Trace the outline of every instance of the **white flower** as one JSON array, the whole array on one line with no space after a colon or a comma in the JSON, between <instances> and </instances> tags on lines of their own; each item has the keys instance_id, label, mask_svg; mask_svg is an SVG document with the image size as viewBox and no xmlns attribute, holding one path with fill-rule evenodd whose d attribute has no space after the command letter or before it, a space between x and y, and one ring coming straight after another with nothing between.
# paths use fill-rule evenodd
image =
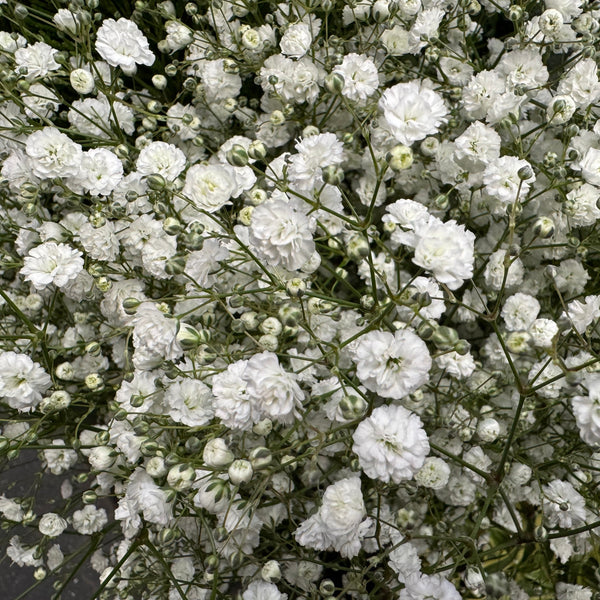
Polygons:
<instances>
[{"instance_id":1,"label":"white flower","mask_svg":"<svg viewBox=\"0 0 600 600\"><path fill-rule=\"evenodd\" d=\"M408 53L410 48L409 37L409 32L400 25L395 25L394 27L384 30L380 37L381 41L388 53L392 56L401 56Z\"/></svg>"},{"instance_id":2,"label":"white flower","mask_svg":"<svg viewBox=\"0 0 600 600\"><path fill-rule=\"evenodd\" d=\"M25 108L25 113L32 119L48 118L54 115L60 105L60 102L57 96L45 86L40 84L34 84L29 87L26 94L22 97Z\"/></svg>"},{"instance_id":3,"label":"white flower","mask_svg":"<svg viewBox=\"0 0 600 600\"><path fill-rule=\"evenodd\" d=\"M140 513L146 521L165 527L168 523L172 514L172 506L167 501L166 492L156 484L143 468L138 466L130 477L125 496L120 500L119 505L115 512L115 519L132 518L136 521L134 515Z\"/></svg>"},{"instance_id":4,"label":"white flower","mask_svg":"<svg viewBox=\"0 0 600 600\"><path fill-rule=\"evenodd\" d=\"M371 331L360 337L357 341L353 351L353 360L356 364L358 377L365 387L383 397L388 398L400 399L415 391L429 381L429 373L432 363L426 344L414 333L409 330L399 330L394 333L380 331Z\"/></svg>"},{"instance_id":5,"label":"white flower","mask_svg":"<svg viewBox=\"0 0 600 600\"><path fill-rule=\"evenodd\" d=\"M586 182L593 185L600 186L600 150L590 147L586 152L579 164L580 166L583 178Z\"/></svg>"},{"instance_id":6,"label":"white flower","mask_svg":"<svg viewBox=\"0 0 600 600\"><path fill-rule=\"evenodd\" d=\"M448 464L440 458L436 457L427 457L422 467L415 475L415 479L418 484L428 488L436 490L445 487L450 477L451 470Z\"/></svg>"},{"instance_id":7,"label":"white flower","mask_svg":"<svg viewBox=\"0 0 600 600\"><path fill-rule=\"evenodd\" d=\"M78 457L75 451L66 448L66 442L61 439L55 439L51 442L53 446L59 446L60 448L53 449L53 448L43 450L42 453L48 469L53 475L59 475L67 471L77 463Z\"/></svg>"},{"instance_id":8,"label":"white flower","mask_svg":"<svg viewBox=\"0 0 600 600\"><path fill-rule=\"evenodd\" d=\"M600 217L600 209L597 204L600 199L600 189L585 182L579 187L570 191L567 195L567 200L563 205L563 210L569 217L570 223L577 227L593 226Z\"/></svg>"},{"instance_id":9,"label":"white flower","mask_svg":"<svg viewBox=\"0 0 600 600\"><path fill-rule=\"evenodd\" d=\"M11 351L0 353L0 395L11 407L16 409L20 412L29 412L35 408L42 399L42 394L51 386L51 378L41 366L25 354L20 354Z\"/></svg>"},{"instance_id":10,"label":"white flower","mask_svg":"<svg viewBox=\"0 0 600 600\"><path fill-rule=\"evenodd\" d=\"M114 153L107 149L103 148L95 148L85 152L82 157L80 171L74 179L74 183L81 186L93 196L108 196L118 185L122 179L123 175L123 166L121 162Z\"/></svg>"},{"instance_id":11,"label":"white flower","mask_svg":"<svg viewBox=\"0 0 600 600\"><path fill-rule=\"evenodd\" d=\"M150 66L154 63L155 57L149 47L148 41L135 23L125 18L121 18L117 21L110 19L105 19L97 32L95 47L97 51L108 64L114 67L121 67L125 74L132 75L136 72L137 64Z\"/></svg>"},{"instance_id":12,"label":"white flower","mask_svg":"<svg viewBox=\"0 0 600 600\"><path fill-rule=\"evenodd\" d=\"M572 484L566 481L555 480L542 487L544 516L546 521L550 527L570 528L579 526L585 523L586 516L585 501L583 497L576 491Z\"/></svg>"},{"instance_id":13,"label":"white flower","mask_svg":"<svg viewBox=\"0 0 600 600\"><path fill-rule=\"evenodd\" d=\"M363 102L377 90L379 85L378 71L376 65L369 57L353 53L344 56L342 63L334 68L333 72L341 75L344 79L344 84L341 94L352 101Z\"/></svg>"},{"instance_id":14,"label":"white flower","mask_svg":"<svg viewBox=\"0 0 600 600\"><path fill-rule=\"evenodd\" d=\"M591 589L579 585L560 582L556 584L556 600L592 600L593 593Z\"/></svg>"},{"instance_id":15,"label":"white flower","mask_svg":"<svg viewBox=\"0 0 600 600\"><path fill-rule=\"evenodd\" d=\"M172 383L166 391L164 398L169 407L168 414L174 421L182 423L191 427L198 427L206 424L214 417L214 410L211 391L202 381L190 378L186 378Z\"/></svg>"},{"instance_id":16,"label":"white flower","mask_svg":"<svg viewBox=\"0 0 600 600\"><path fill-rule=\"evenodd\" d=\"M190 44L193 40L193 31L187 26L182 23L175 21L168 21L165 26L165 29L167 33L165 40L167 43L169 50L176 51L181 49Z\"/></svg>"},{"instance_id":17,"label":"white flower","mask_svg":"<svg viewBox=\"0 0 600 600\"><path fill-rule=\"evenodd\" d=\"M540 304L537 299L528 294L524 294L519 292L507 298L502 309L501 314L509 331L519 331L528 330L537 317L540 310Z\"/></svg>"},{"instance_id":18,"label":"white flower","mask_svg":"<svg viewBox=\"0 0 600 600\"><path fill-rule=\"evenodd\" d=\"M600 83L598 79L597 66L596 61L590 57L577 61L565 76L561 78L557 90L558 94L570 96L580 108L584 108L597 101L600 97ZM556 8L560 10L559 6L550 6L548 0L545 1L548 8ZM555 3L560 4L560 0Z\"/></svg>"},{"instance_id":19,"label":"white flower","mask_svg":"<svg viewBox=\"0 0 600 600\"><path fill-rule=\"evenodd\" d=\"M288 177L293 184L303 189L310 190L319 188L323 185L322 174L322 168L329 166L337 166L341 164L344 158L344 150L343 145L333 133L325 133L302 138L295 146L298 153L289 158Z\"/></svg>"},{"instance_id":20,"label":"white flower","mask_svg":"<svg viewBox=\"0 0 600 600\"><path fill-rule=\"evenodd\" d=\"M37 42L26 47L18 48L15 52L15 62L17 69L22 67L26 69L26 76L28 80L39 79L60 68L60 65L56 62L55 57L59 51L44 42Z\"/></svg>"},{"instance_id":21,"label":"white flower","mask_svg":"<svg viewBox=\"0 0 600 600\"><path fill-rule=\"evenodd\" d=\"M24 259L24 265L19 272L38 289L42 289L51 284L61 287L66 285L82 271L84 263L81 252L75 250L66 244L58 244L54 242L46 242L31 249Z\"/></svg>"},{"instance_id":22,"label":"white flower","mask_svg":"<svg viewBox=\"0 0 600 600\"><path fill-rule=\"evenodd\" d=\"M292 58L300 58L307 53L312 43L312 34L309 25L302 23L298 23L289 26L282 37L280 44L281 53Z\"/></svg>"},{"instance_id":23,"label":"white flower","mask_svg":"<svg viewBox=\"0 0 600 600\"><path fill-rule=\"evenodd\" d=\"M532 172L530 177L523 179L519 176L519 170L530 168L529 163L525 160L512 156L503 156L491 162L486 168L483 175L483 181L486 193L498 201L501 209L505 209L508 204L524 199L527 195L530 189L530 185L534 183L535 177Z\"/></svg>"},{"instance_id":24,"label":"white flower","mask_svg":"<svg viewBox=\"0 0 600 600\"><path fill-rule=\"evenodd\" d=\"M17 522L22 522L25 513L23 509L19 503L12 499L8 498L3 495L0 495L0 512L4 518L10 521Z\"/></svg>"},{"instance_id":25,"label":"white flower","mask_svg":"<svg viewBox=\"0 0 600 600\"><path fill-rule=\"evenodd\" d=\"M74 512L72 518L73 529L78 533L82 535L90 535L101 531L108 522L107 514L105 508L98 508L93 505L87 505L82 509Z\"/></svg>"},{"instance_id":26,"label":"white flower","mask_svg":"<svg viewBox=\"0 0 600 600\"><path fill-rule=\"evenodd\" d=\"M574 300L567 305L566 315L573 326L580 334L584 333L587 327L596 319L600 316L600 296L596 295L585 297L584 301Z\"/></svg>"},{"instance_id":27,"label":"white flower","mask_svg":"<svg viewBox=\"0 0 600 600\"><path fill-rule=\"evenodd\" d=\"M596 445L600 444L600 374L590 374L585 377L584 384L588 391L587 396L573 396L572 401L573 411L580 434L581 438L587 443L591 445Z\"/></svg>"},{"instance_id":28,"label":"white flower","mask_svg":"<svg viewBox=\"0 0 600 600\"><path fill-rule=\"evenodd\" d=\"M501 249L491 254L488 258L486 267L484 271L484 276L485 282L489 289L497 291L501 289L503 284L509 288L519 284L523 280L524 272L524 268L522 262L519 258L507 257L506 250Z\"/></svg>"},{"instance_id":29,"label":"white flower","mask_svg":"<svg viewBox=\"0 0 600 600\"><path fill-rule=\"evenodd\" d=\"M471 376L477 366L472 355L469 353L462 355L455 351L451 351L437 356L435 360L437 366L447 374L458 379L466 379Z\"/></svg>"},{"instance_id":30,"label":"white flower","mask_svg":"<svg viewBox=\"0 0 600 600\"><path fill-rule=\"evenodd\" d=\"M237 97L238 96L242 85L242 81L240 75L225 71L225 64L223 59L204 61L199 71L199 75L202 79L204 86L206 101L210 103Z\"/></svg>"},{"instance_id":31,"label":"white flower","mask_svg":"<svg viewBox=\"0 0 600 600\"><path fill-rule=\"evenodd\" d=\"M288 595L280 592L275 584L257 580L250 583L242 595L242 600L286 600Z\"/></svg>"},{"instance_id":32,"label":"white flower","mask_svg":"<svg viewBox=\"0 0 600 600\"><path fill-rule=\"evenodd\" d=\"M114 261L118 255L119 249L119 242L116 233L116 227L114 221L106 221L101 227L95 227L89 222L84 223L79 230L76 237L88 255L95 260L108 261Z\"/></svg>"},{"instance_id":33,"label":"white flower","mask_svg":"<svg viewBox=\"0 0 600 600\"><path fill-rule=\"evenodd\" d=\"M46 513L41 518L38 527L39 531L44 535L50 537L56 537L62 533L67 527L67 521L55 513Z\"/></svg>"},{"instance_id":34,"label":"white flower","mask_svg":"<svg viewBox=\"0 0 600 600\"><path fill-rule=\"evenodd\" d=\"M379 106L383 112L384 118L392 134L397 141L405 145L410 145L414 142L436 133L441 125L446 122L448 111L441 96L432 90L416 81L405 83L400 83L386 90L379 102Z\"/></svg>"},{"instance_id":35,"label":"white flower","mask_svg":"<svg viewBox=\"0 0 600 600\"><path fill-rule=\"evenodd\" d=\"M188 170L182 194L187 197L196 208L212 213L216 212L224 206L231 203L231 198L236 188L235 180L229 169L222 165L216 164L209 165L194 165Z\"/></svg>"},{"instance_id":36,"label":"white flower","mask_svg":"<svg viewBox=\"0 0 600 600\"><path fill-rule=\"evenodd\" d=\"M174 145L163 142L152 142L141 150L138 158L136 162L136 170L143 175L159 174L168 181L172 181L176 179L185 168L186 160L184 153Z\"/></svg>"},{"instance_id":37,"label":"white flower","mask_svg":"<svg viewBox=\"0 0 600 600\"><path fill-rule=\"evenodd\" d=\"M500 155L501 139L499 134L492 128L478 121L469 126L464 133L459 136L454 142L455 147L454 152L454 156L457 163L464 168L470 171L479 171L483 169L493 161L499 159Z\"/></svg>"},{"instance_id":38,"label":"white flower","mask_svg":"<svg viewBox=\"0 0 600 600\"><path fill-rule=\"evenodd\" d=\"M82 68L78 68L70 72L70 84L76 92L82 95L90 94L94 90L95 84L94 78L89 70Z\"/></svg>"},{"instance_id":39,"label":"white flower","mask_svg":"<svg viewBox=\"0 0 600 600\"><path fill-rule=\"evenodd\" d=\"M368 477L386 482L392 481L396 483L412 478L422 467L429 452L429 443L420 418L403 407L398 405L376 407L369 417L359 424L353 435L354 443L352 449L359 459L360 467Z\"/></svg>"},{"instance_id":40,"label":"white flower","mask_svg":"<svg viewBox=\"0 0 600 600\"><path fill-rule=\"evenodd\" d=\"M413 200L407 199L400 199L386 206L387 214L382 217L383 222L395 224L400 226L394 228L391 234L391 238L394 243L398 245L403 244L413 248L417 245L418 237L414 232L422 223L426 223L430 220L430 215L426 207L422 204Z\"/></svg>"},{"instance_id":41,"label":"white flower","mask_svg":"<svg viewBox=\"0 0 600 600\"><path fill-rule=\"evenodd\" d=\"M208 441L203 450L203 460L209 467L217 468L229 465L234 459L234 455L229 449L225 441L221 438L213 438Z\"/></svg>"},{"instance_id":42,"label":"white flower","mask_svg":"<svg viewBox=\"0 0 600 600\"><path fill-rule=\"evenodd\" d=\"M250 396L247 391L248 382L245 375L248 360L241 360L229 365L226 370L213 376L212 383L212 391L215 398L215 415L228 427L233 429L250 430L254 424L262 419L262 413L254 397Z\"/></svg>"},{"instance_id":43,"label":"white flower","mask_svg":"<svg viewBox=\"0 0 600 600\"><path fill-rule=\"evenodd\" d=\"M298 410L302 405L304 398L304 393L297 383L295 374L286 372L281 366L276 355L271 352L264 352L252 356L248 361L244 374L247 385L247 394L251 396L261 412L266 416L282 423L291 423L298 414Z\"/></svg>"},{"instance_id":44,"label":"white flower","mask_svg":"<svg viewBox=\"0 0 600 600\"><path fill-rule=\"evenodd\" d=\"M367 532L371 523L370 519L366 519L366 510L362 495L360 478L355 476L343 479L328 487L323 496L323 502L318 512L302 523L294 535L299 544L319 550L326 550L332 548L346 558L352 558L359 553L361 546L361 540Z\"/></svg>"},{"instance_id":45,"label":"white flower","mask_svg":"<svg viewBox=\"0 0 600 600\"><path fill-rule=\"evenodd\" d=\"M253 211L249 230L249 240L259 253L272 266L280 265L291 272L301 268L311 257L315 251L315 243L312 235L316 226L314 219L308 217L302 212L296 210L292 204L280 199L271 199L257 206Z\"/></svg>"},{"instance_id":46,"label":"white flower","mask_svg":"<svg viewBox=\"0 0 600 600\"><path fill-rule=\"evenodd\" d=\"M543 318L538 318L533 321L528 330L528 332L531 336L532 342L536 347L543 348L550 348L554 339L559 331L558 325L554 321Z\"/></svg>"},{"instance_id":47,"label":"white flower","mask_svg":"<svg viewBox=\"0 0 600 600\"><path fill-rule=\"evenodd\" d=\"M34 174L41 178L48 178L76 176L80 169L83 152L80 145L75 143L66 135L54 127L45 127L28 136L26 144L26 153L31 159Z\"/></svg>"},{"instance_id":48,"label":"white flower","mask_svg":"<svg viewBox=\"0 0 600 600\"><path fill-rule=\"evenodd\" d=\"M419 574L408 577L405 583L406 587L400 591L399 600L461 600L461 596L452 583L440 575L430 575Z\"/></svg>"},{"instance_id":49,"label":"white flower","mask_svg":"<svg viewBox=\"0 0 600 600\"><path fill-rule=\"evenodd\" d=\"M431 272L437 281L446 285L452 290L459 288L465 280L471 278L473 274L475 235L454 221L442 222L434 217L425 222L419 222L415 231L417 239L413 261L417 265Z\"/></svg>"},{"instance_id":50,"label":"white flower","mask_svg":"<svg viewBox=\"0 0 600 600\"><path fill-rule=\"evenodd\" d=\"M152 302L143 302L137 309L133 322L133 344L136 351L134 355L134 365L141 369L152 369L164 360L171 360L181 355L182 351L176 339L177 329L177 320L167 318Z\"/></svg>"},{"instance_id":51,"label":"white flower","mask_svg":"<svg viewBox=\"0 0 600 600\"><path fill-rule=\"evenodd\" d=\"M6 555L15 563L21 567L26 566L30 566L37 567L43 565L43 558L37 554L38 546L24 547L21 543L19 536L14 536L10 538L10 543L6 550Z\"/></svg>"}]
</instances>

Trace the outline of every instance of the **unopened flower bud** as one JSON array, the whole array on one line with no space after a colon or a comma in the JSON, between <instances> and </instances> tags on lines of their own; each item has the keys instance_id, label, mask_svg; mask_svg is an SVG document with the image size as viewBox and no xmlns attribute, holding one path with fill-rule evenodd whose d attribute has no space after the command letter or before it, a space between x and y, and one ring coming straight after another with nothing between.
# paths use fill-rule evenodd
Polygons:
<instances>
[{"instance_id":1,"label":"unopened flower bud","mask_svg":"<svg viewBox=\"0 0 600 600\"><path fill-rule=\"evenodd\" d=\"M532 168L528 165L527 165L520 168L517 173L518 177L522 180L528 180L534 177L534 174Z\"/></svg>"},{"instance_id":2,"label":"unopened flower bud","mask_svg":"<svg viewBox=\"0 0 600 600\"><path fill-rule=\"evenodd\" d=\"M250 461L242 459L237 459L229 466L228 473L231 483L237 486L251 481L253 474L253 468Z\"/></svg>"},{"instance_id":3,"label":"unopened flower bud","mask_svg":"<svg viewBox=\"0 0 600 600\"><path fill-rule=\"evenodd\" d=\"M325 81L325 85L327 89L330 93L335 94L341 93L344 87L345 83L344 77L340 73L334 72L326 76Z\"/></svg>"},{"instance_id":4,"label":"unopened flower bud","mask_svg":"<svg viewBox=\"0 0 600 600\"><path fill-rule=\"evenodd\" d=\"M529 345L531 340L531 337L529 333L522 331L513 332L506 338L505 343L510 352L517 354L523 353L529 349Z\"/></svg>"},{"instance_id":5,"label":"unopened flower bud","mask_svg":"<svg viewBox=\"0 0 600 600\"><path fill-rule=\"evenodd\" d=\"M431 337L431 341L440 349L450 349L454 347L460 339L455 329L445 326L441 326L436 329Z\"/></svg>"},{"instance_id":6,"label":"unopened flower bud","mask_svg":"<svg viewBox=\"0 0 600 600\"><path fill-rule=\"evenodd\" d=\"M247 151L242 145L238 144L234 144L230 150L226 154L226 158L229 163L233 166L238 167L242 167L247 165L249 161L249 157Z\"/></svg>"},{"instance_id":7,"label":"unopened flower bud","mask_svg":"<svg viewBox=\"0 0 600 600\"><path fill-rule=\"evenodd\" d=\"M279 563L275 560L270 560L262 567L261 572L261 576L264 581L271 583L275 583L280 580L281 576L281 571Z\"/></svg>"},{"instance_id":8,"label":"unopened flower bud","mask_svg":"<svg viewBox=\"0 0 600 600\"><path fill-rule=\"evenodd\" d=\"M82 95L90 94L94 89L94 76L86 69L79 68L72 71L70 75L70 83L73 89L78 93Z\"/></svg>"},{"instance_id":9,"label":"unopened flower bud","mask_svg":"<svg viewBox=\"0 0 600 600\"><path fill-rule=\"evenodd\" d=\"M554 235L555 229L554 221L548 217L539 217L535 222L533 226L533 232L537 237L541 237L543 239L548 239Z\"/></svg>"},{"instance_id":10,"label":"unopened flower bud","mask_svg":"<svg viewBox=\"0 0 600 600\"><path fill-rule=\"evenodd\" d=\"M272 455L270 451L265 447L261 446L253 449L250 453L249 458L254 469L258 469L263 468L267 466L271 463L272 459Z\"/></svg>"},{"instance_id":11,"label":"unopened flower bud","mask_svg":"<svg viewBox=\"0 0 600 600\"><path fill-rule=\"evenodd\" d=\"M305 293L307 287L305 281L299 278L293 278L286 283L286 290L288 294L292 297L297 298L301 296Z\"/></svg>"},{"instance_id":12,"label":"unopened flower bud","mask_svg":"<svg viewBox=\"0 0 600 600\"><path fill-rule=\"evenodd\" d=\"M270 418L266 418L253 425L252 431L257 435L262 436L267 436L271 432L273 428L273 424Z\"/></svg>"},{"instance_id":13,"label":"unopened flower bud","mask_svg":"<svg viewBox=\"0 0 600 600\"><path fill-rule=\"evenodd\" d=\"M253 160L264 160L267 155L267 148L263 142L259 140L255 140L249 144L247 153L249 157Z\"/></svg>"},{"instance_id":14,"label":"unopened flower bud","mask_svg":"<svg viewBox=\"0 0 600 600\"><path fill-rule=\"evenodd\" d=\"M404 145L397 145L388 152L386 156L386 160L392 170L397 171L405 170L411 167L414 160L414 156L411 148Z\"/></svg>"},{"instance_id":15,"label":"unopened flower bud","mask_svg":"<svg viewBox=\"0 0 600 600\"><path fill-rule=\"evenodd\" d=\"M194 468L190 465L186 464L179 464L172 467L167 474L167 482L171 488L177 491L184 491L190 488L195 480L196 477Z\"/></svg>"},{"instance_id":16,"label":"unopened flower bud","mask_svg":"<svg viewBox=\"0 0 600 600\"><path fill-rule=\"evenodd\" d=\"M496 440L500 433L500 426L497 420L493 418L486 418L479 421L477 427L477 433L479 437L483 442L490 443Z\"/></svg>"},{"instance_id":17,"label":"unopened flower bud","mask_svg":"<svg viewBox=\"0 0 600 600\"><path fill-rule=\"evenodd\" d=\"M156 478L160 478L164 476L167 472L164 459L158 456L154 456L148 460L145 466L145 470L151 477Z\"/></svg>"},{"instance_id":18,"label":"unopened flower bud","mask_svg":"<svg viewBox=\"0 0 600 600\"><path fill-rule=\"evenodd\" d=\"M344 173L342 169L333 165L325 166L322 171L323 181L328 184L335 186L340 185L344 178Z\"/></svg>"},{"instance_id":19,"label":"unopened flower bud","mask_svg":"<svg viewBox=\"0 0 600 600\"><path fill-rule=\"evenodd\" d=\"M355 395L347 395L342 398L339 404L339 407L343 417L348 420L354 420L363 416L367 409L367 403L362 397Z\"/></svg>"},{"instance_id":20,"label":"unopened flower bud","mask_svg":"<svg viewBox=\"0 0 600 600\"><path fill-rule=\"evenodd\" d=\"M211 467L218 468L229 465L234 459L234 455L229 449L225 441L221 438L214 438L207 443L203 451L203 460L205 464Z\"/></svg>"}]
</instances>

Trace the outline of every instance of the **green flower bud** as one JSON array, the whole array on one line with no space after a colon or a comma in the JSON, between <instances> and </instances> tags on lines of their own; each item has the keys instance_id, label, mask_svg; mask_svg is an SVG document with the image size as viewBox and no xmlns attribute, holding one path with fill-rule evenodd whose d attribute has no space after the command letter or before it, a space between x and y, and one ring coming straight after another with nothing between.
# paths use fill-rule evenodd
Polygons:
<instances>
[{"instance_id":1,"label":"green flower bud","mask_svg":"<svg viewBox=\"0 0 600 600\"><path fill-rule=\"evenodd\" d=\"M245 148L238 144L234 144L230 150L226 154L226 158L229 163L233 166L238 167L242 167L247 165L249 161L249 157L247 152Z\"/></svg>"},{"instance_id":2,"label":"green flower bud","mask_svg":"<svg viewBox=\"0 0 600 600\"><path fill-rule=\"evenodd\" d=\"M459 340L459 336L455 329L444 326L439 326L433 333L431 340L439 349L448 350L454 347Z\"/></svg>"},{"instance_id":3,"label":"green flower bud","mask_svg":"<svg viewBox=\"0 0 600 600\"><path fill-rule=\"evenodd\" d=\"M326 76L325 81L325 86L328 91L333 94L337 94L341 93L344 87L345 83L345 79L340 73L334 72Z\"/></svg>"}]
</instances>

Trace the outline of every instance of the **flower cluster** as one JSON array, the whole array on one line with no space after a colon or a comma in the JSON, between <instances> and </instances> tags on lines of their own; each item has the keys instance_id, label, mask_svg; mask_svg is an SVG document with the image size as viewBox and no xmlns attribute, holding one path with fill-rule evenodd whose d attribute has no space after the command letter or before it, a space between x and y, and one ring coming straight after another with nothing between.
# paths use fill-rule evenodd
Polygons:
<instances>
[{"instance_id":1,"label":"flower cluster","mask_svg":"<svg viewBox=\"0 0 600 600\"><path fill-rule=\"evenodd\" d=\"M244 0L14 2L0 3L0 461L3 468L36 454L39 473L60 488L49 512L9 488L0 496L8 557L58 597L75 583L79 552L96 574L98 600L317 599L451 600L479 598L590 600L598 587L600 447L600 84L598 65L600 10L595 2L578 0L320 0L258 3ZM84 544L72 554L73 538Z\"/></svg>"}]
</instances>

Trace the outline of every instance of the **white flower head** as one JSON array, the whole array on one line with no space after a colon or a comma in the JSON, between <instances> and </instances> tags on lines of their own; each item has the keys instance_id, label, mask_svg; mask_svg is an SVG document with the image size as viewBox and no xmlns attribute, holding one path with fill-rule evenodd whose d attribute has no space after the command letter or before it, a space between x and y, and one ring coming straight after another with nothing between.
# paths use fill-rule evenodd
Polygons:
<instances>
[{"instance_id":1,"label":"white flower head","mask_svg":"<svg viewBox=\"0 0 600 600\"><path fill-rule=\"evenodd\" d=\"M274 267L280 265L291 272L303 267L315 252L315 243L313 239L313 233L316 227L315 220L307 216L302 212L294 209L294 205L281 199L271 199L259 205L253 210L249 231L249 240L263 258Z\"/></svg>"},{"instance_id":2,"label":"white flower head","mask_svg":"<svg viewBox=\"0 0 600 600\"><path fill-rule=\"evenodd\" d=\"M341 75L344 79L344 84L341 94L352 101L363 102L376 91L379 85L378 70L374 62L369 57L355 53L351 53L345 56L341 64L335 67L333 72Z\"/></svg>"},{"instance_id":3,"label":"white flower head","mask_svg":"<svg viewBox=\"0 0 600 600\"><path fill-rule=\"evenodd\" d=\"M366 388L385 398L400 399L415 391L429 380L429 373L432 363L426 344L413 332L405 329L393 333L381 331L371 331L359 338L353 350L353 359L357 368L357 376Z\"/></svg>"},{"instance_id":4,"label":"white flower head","mask_svg":"<svg viewBox=\"0 0 600 600\"><path fill-rule=\"evenodd\" d=\"M416 81L405 83L400 83L386 90L379 102L385 120L393 136L402 144L409 146L414 142L438 132L440 126L447 121L448 110L441 96L431 89Z\"/></svg>"},{"instance_id":5,"label":"white flower head","mask_svg":"<svg viewBox=\"0 0 600 600\"><path fill-rule=\"evenodd\" d=\"M147 39L137 25L132 20L121 18L117 21L110 19L105 19L98 31L95 46L96 50L107 63L114 67L121 67L125 74L132 75L136 72L138 64L150 66L154 63L155 57L151 50Z\"/></svg>"},{"instance_id":6,"label":"white flower head","mask_svg":"<svg viewBox=\"0 0 600 600\"><path fill-rule=\"evenodd\" d=\"M42 289L51 284L61 287L66 285L82 271L84 263L81 252L74 249L67 244L51 242L46 242L31 249L25 259L20 273L38 289Z\"/></svg>"},{"instance_id":7,"label":"white flower head","mask_svg":"<svg viewBox=\"0 0 600 600\"><path fill-rule=\"evenodd\" d=\"M475 235L454 221L442 222L434 217L425 222L419 222L415 232L417 239L413 261L417 265L431 272L437 281L448 286L449 289L454 290L460 287L466 279L470 279L473 275L474 261L474 249Z\"/></svg>"},{"instance_id":8,"label":"white flower head","mask_svg":"<svg viewBox=\"0 0 600 600\"><path fill-rule=\"evenodd\" d=\"M182 194L188 198L196 208L212 213L216 212L226 205L231 203L231 198L236 188L235 179L229 169L222 165L216 164L208 165L194 165L188 170Z\"/></svg>"},{"instance_id":9,"label":"white flower head","mask_svg":"<svg viewBox=\"0 0 600 600\"><path fill-rule=\"evenodd\" d=\"M352 449L358 457L361 468L368 477L386 482L399 483L404 480L412 479L423 466L429 451L429 443L420 418L403 407L398 405L376 407L369 417L359 424L353 435L354 443Z\"/></svg>"},{"instance_id":10,"label":"white flower head","mask_svg":"<svg viewBox=\"0 0 600 600\"><path fill-rule=\"evenodd\" d=\"M159 174L168 181L173 181L181 174L185 167L186 161L184 153L174 145L163 142L152 142L141 150L138 158L136 162L136 170L143 175Z\"/></svg>"},{"instance_id":11,"label":"white flower head","mask_svg":"<svg viewBox=\"0 0 600 600\"><path fill-rule=\"evenodd\" d=\"M11 407L16 409L20 412L28 412L34 409L42 399L42 394L51 386L51 379L44 369L25 354L20 354L11 351L0 353L0 395Z\"/></svg>"},{"instance_id":12,"label":"white flower head","mask_svg":"<svg viewBox=\"0 0 600 600\"><path fill-rule=\"evenodd\" d=\"M75 143L66 135L54 127L44 127L43 129L35 131L27 138L26 147L26 153L30 158L34 174L41 178L48 178L76 176L80 170L83 153L80 145Z\"/></svg>"}]
</instances>

